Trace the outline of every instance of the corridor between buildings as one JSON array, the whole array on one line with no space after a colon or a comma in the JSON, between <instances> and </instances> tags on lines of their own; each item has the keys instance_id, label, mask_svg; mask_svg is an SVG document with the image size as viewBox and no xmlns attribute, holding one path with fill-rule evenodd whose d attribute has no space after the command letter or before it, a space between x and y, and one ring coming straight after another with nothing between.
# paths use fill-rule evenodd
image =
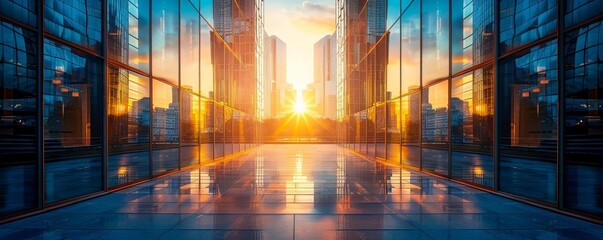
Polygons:
<instances>
[{"instance_id":1,"label":"corridor between buildings","mask_svg":"<svg viewBox=\"0 0 603 240\"><path fill-rule=\"evenodd\" d=\"M231 159L183 171L85 201L5 224L0 226L0 239L63 239L67 238L132 239L446 239L450 238L487 239L603 239L601 226L515 201L436 177L363 158L337 145L319 144L281 144L262 146Z\"/></svg>"}]
</instances>

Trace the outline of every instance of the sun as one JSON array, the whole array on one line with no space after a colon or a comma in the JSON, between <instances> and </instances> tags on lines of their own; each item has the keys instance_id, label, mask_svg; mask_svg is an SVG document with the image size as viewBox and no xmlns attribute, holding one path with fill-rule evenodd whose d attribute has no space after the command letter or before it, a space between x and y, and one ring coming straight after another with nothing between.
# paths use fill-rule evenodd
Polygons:
<instances>
[{"instance_id":1,"label":"sun","mask_svg":"<svg viewBox=\"0 0 603 240\"><path fill-rule=\"evenodd\" d=\"M294 109L294 111L299 114L301 114L305 113L306 109L306 107L304 103L300 101L299 101L295 104Z\"/></svg>"}]
</instances>

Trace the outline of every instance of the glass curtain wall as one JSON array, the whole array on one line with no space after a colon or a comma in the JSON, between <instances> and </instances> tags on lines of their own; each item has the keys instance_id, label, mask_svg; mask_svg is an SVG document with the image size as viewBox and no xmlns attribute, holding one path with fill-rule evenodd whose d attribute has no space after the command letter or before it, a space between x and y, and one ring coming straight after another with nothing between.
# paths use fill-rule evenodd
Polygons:
<instances>
[{"instance_id":1,"label":"glass curtain wall","mask_svg":"<svg viewBox=\"0 0 603 240\"><path fill-rule=\"evenodd\" d=\"M338 137L340 145L371 157L383 158L393 162L540 204L603 220L603 207L601 150L601 74L600 57L603 32L600 20L603 16L603 4L599 1L576 1L452 0L349 1L337 0L337 71ZM380 108L385 100L385 114ZM380 148L384 141L385 153ZM385 141L381 136L385 131Z\"/></svg>"},{"instance_id":2,"label":"glass curtain wall","mask_svg":"<svg viewBox=\"0 0 603 240\"><path fill-rule=\"evenodd\" d=\"M8 0L0 2L0 187L0 221L28 212L67 203L85 196L115 189L187 167L216 160L258 145L258 128L262 111L258 106L262 99L261 85L263 50L263 2L253 0L234 1L218 0L79 0L75 1L61 0L27 1Z\"/></svg>"}]
</instances>

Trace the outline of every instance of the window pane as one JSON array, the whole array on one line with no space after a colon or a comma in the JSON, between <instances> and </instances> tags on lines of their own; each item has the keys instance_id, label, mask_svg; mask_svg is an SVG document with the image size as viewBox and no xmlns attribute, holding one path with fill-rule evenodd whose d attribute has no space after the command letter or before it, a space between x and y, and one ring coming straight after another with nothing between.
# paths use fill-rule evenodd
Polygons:
<instances>
[{"instance_id":1,"label":"window pane","mask_svg":"<svg viewBox=\"0 0 603 240\"><path fill-rule=\"evenodd\" d=\"M404 164L416 167L420 167L421 161L421 151L420 147L421 141L421 103L420 92L415 92L401 98L401 121L400 119L401 126L401 163Z\"/></svg>"},{"instance_id":2,"label":"window pane","mask_svg":"<svg viewBox=\"0 0 603 240\"><path fill-rule=\"evenodd\" d=\"M565 52L565 120L564 124L565 134L565 207L595 215L603 216L603 208L600 204L603 197L601 186L603 182L603 168L601 164L603 157L603 64L599 59L603 59L603 27L600 21L567 34ZM592 39L593 44L588 44L588 39Z\"/></svg>"},{"instance_id":3,"label":"window pane","mask_svg":"<svg viewBox=\"0 0 603 240\"><path fill-rule=\"evenodd\" d=\"M499 80L500 91L498 97L500 112L500 189L507 192L543 201L556 202L557 121L558 117L557 112L557 42L553 41L535 47L501 60Z\"/></svg>"},{"instance_id":4,"label":"window pane","mask_svg":"<svg viewBox=\"0 0 603 240\"><path fill-rule=\"evenodd\" d=\"M4 22L0 21L0 63L0 189L0 215L5 216L23 210L35 208L37 204L37 183L36 179L38 158L37 151L37 104L38 99L37 76L38 71L36 34Z\"/></svg>"},{"instance_id":5,"label":"window pane","mask_svg":"<svg viewBox=\"0 0 603 240\"><path fill-rule=\"evenodd\" d=\"M150 90L148 78L142 76L128 70L115 67L109 66L108 71L108 106L107 110L108 118L108 151L109 155L108 166L108 177L109 187L127 183L140 179L149 177L149 167L150 155L149 151L150 135Z\"/></svg>"},{"instance_id":6,"label":"window pane","mask_svg":"<svg viewBox=\"0 0 603 240\"><path fill-rule=\"evenodd\" d=\"M492 155L493 141L493 117L494 113L493 104L493 69L490 67L484 69L480 69L460 77L453 79L451 89L451 132L452 156L452 177L475 183L481 185L491 187L493 186L493 159Z\"/></svg>"},{"instance_id":7,"label":"window pane","mask_svg":"<svg viewBox=\"0 0 603 240\"><path fill-rule=\"evenodd\" d=\"M565 27L569 27L575 25L584 21L592 18L603 13L603 2L599 0L567 0L562 2L565 4Z\"/></svg>"},{"instance_id":8,"label":"window pane","mask_svg":"<svg viewBox=\"0 0 603 240\"><path fill-rule=\"evenodd\" d=\"M199 93L200 67L200 21L199 13L190 4L189 0L181 0L181 7L182 9L180 23L180 32L181 36L180 41L180 53L181 87L184 89Z\"/></svg>"},{"instance_id":9,"label":"window pane","mask_svg":"<svg viewBox=\"0 0 603 240\"><path fill-rule=\"evenodd\" d=\"M70 42L77 44L95 51L100 52L102 48L102 38L101 33L102 29L101 18L101 12L102 4L101 0L46 0L44 3L44 28L50 33Z\"/></svg>"},{"instance_id":10,"label":"window pane","mask_svg":"<svg viewBox=\"0 0 603 240\"><path fill-rule=\"evenodd\" d=\"M552 34L556 31L557 21L557 5L555 0L539 0L529 1L501 0L500 5L500 34L499 38L500 48L500 52L504 53L516 48L538 40Z\"/></svg>"},{"instance_id":11,"label":"window pane","mask_svg":"<svg viewBox=\"0 0 603 240\"><path fill-rule=\"evenodd\" d=\"M422 5L422 20L421 24L422 32L422 54L423 60L422 65L423 81L422 83L424 87L429 84L434 80L447 77L449 72L449 13L448 0L434 0Z\"/></svg>"},{"instance_id":12,"label":"window pane","mask_svg":"<svg viewBox=\"0 0 603 240\"><path fill-rule=\"evenodd\" d=\"M215 133L214 138L215 136L214 157L217 158L224 157L224 106L220 104L215 104L214 107L215 112L214 121L215 125L214 126Z\"/></svg>"},{"instance_id":13,"label":"window pane","mask_svg":"<svg viewBox=\"0 0 603 240\"><path fill-rule=\"evenodd\" d=\"M401 108L401 104L400 99L396 99L387 103L387 113L385 113L387 116L386 122L387 126L386 133L387 157L386 155L387 160L395 162L400 162L400 151L401 127L402 129L400 118Z\"/></svg>"},{"instance_id":14,"label":"window pane","mask_svg":"<svg viewBox=\"0 0 603 240\"><path fill-rule=\"evenodd\" d=\"M156 175L166 171L173 170L178 168L179 154L179 113L178 88L169 85L154 79L152 88L153 96L153 120L152 124L153 128L153 173Z\"/></svg>"},{"instance_id":15,"label":"window pane","mask_svg":"<svg viewBox=\"0 0 603 240\"><path fill-rule=\"evenodd\" d=\"M167 81L175 85L179 85L178 78L179 74L178 72L179 56L178 45L179 15L178 2L169 0L156 0L152 2L152 44L153 64L152 68L153 76Z\"/></svg>"},{"instance_id":16,"label":"window pane","mask_svg":"<svg viewBox=\"0 0 603 240\"><path fill-rule=\"evenodd\" d=\"M135 1L125 0L110 0L108 3L108 11L107 15L108 27L108 57L148 73L149 68L150 32L149 0L139 0Z\"/></svg>"},{"instance_id":17,"label":"window pane","mask_svg":"<svg viewBox=\"0 0 603 240\"><path fill-rule=\"evenodd\" d=\"M448 87L448 81L444 81L423 90L422 101L422 150L423 168L444 175L448 175Z\"/></svg>"},{"instance_id":18,"label":"window pane","mask_svg":"<svg viewBox=\"0 0 603 240\"><path fill-rule=\"evenodd\" d=\"M201 108L200 112L201 124L201 143L200 154L201 162L210 161L214 159L213 154L214 130L214 126L213 111L213 102L202 97L201 102Z\"/></svg>"},{"instance_id":19,"label":"window pane","mask_svg":"<svg viewBox=\"0 0 603 240\"><path fill-rule=\"evenodd\" d=\"M492 0L481 1L473 0L453 0L452 9L452 49L453 53L452 62L452 68L454 73L472 66L475 64L479 64L492 58L493 56L494 39L493 30L493 12L494 4Z\"/></svg>"},{"instance_id":20,"label":"window pane","mask_svg":"<svg viewBox=\"0 0 603 240\"><path fill-rule=\"evenodd\" d=\"M100 60L82 52L46 39L44 45L44 116L45 172L45 198L48 203L66 199L102 190L102 134L103 112L104 104L102 98L104 90L102 84L103 68Z\"/></svg>"},{"instance_id":21,"label":"window pane","mask_svg":"<svg viewBox=\"0 0 603 240\"><path fill-rule=\"evenodd\" d=\"M401 53L400 44L401 37L400 33L401 32L399 20L391 29L384 40L383 44L388 46L387 47L387 85L386 100L394 99L400 96L400 65L401 61L400 54Z\"/></svg>"},{"instance_id":22,"label":"window pane","mask_svg":"<svg viewBox=\"0 0 603 240\"><path fill-rule=\"evenodd\" d=\"M37 19L37 8L36 3L39 1L33 0L4 0L0 2L0 13L1 13L20 22L28 25L33 27L37 27L36 17Z\"/></svg>"},{"instance_id":23,"label":"window pane","mask_svg":"<svg viewBox=\"0 0 603 240\"><path fill-rule=\"evenodd\" d=\"M403 14L401 20L401 46L402 50L401 55L401 67L402 85L401 90L403 94L411 91L416 91L420 85L420 61L421 57L420 46L420 42L421 38L420 33L421 29L420 26L420 1L414 1Z\"/></svg>"},{"instance_id":24,"label":"window pane","mask_svg":"<svg viewBox=\"0 0 603 240\"><path fill-rule=\"evenodd\" d=\"M376 135L375 139L376 157L383 158L381 159L386 159L386 148L385 144L386 132L386 104L381 104L376 107L375 112L375 129Z\"/></svg>"},{"instance_id":25,"label":"window pane","mask_svg":"<svg viewBox=\"0 0 603 240\"><path fill-rule=\"evenodd\" d=\"M214 99L214 64L213 60L214 54L214 46L215 36L210 27L204 22L202 22L201 27L201 43L200 41L201 53L200 59L201 83L200 90L202 96Z\"/></svg>"}]
</instances>

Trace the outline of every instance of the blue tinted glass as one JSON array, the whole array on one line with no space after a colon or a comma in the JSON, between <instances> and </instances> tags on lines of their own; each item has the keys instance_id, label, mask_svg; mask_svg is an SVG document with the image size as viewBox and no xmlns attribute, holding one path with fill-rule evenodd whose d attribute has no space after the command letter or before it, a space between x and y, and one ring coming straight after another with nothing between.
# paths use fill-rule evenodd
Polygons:
<instances>
[{"instance_id":1,"label":"blue tinted glass","mask_svg":"<svg viewBox=\"0 0 603 240\"><path fill-rule=\"evenodd\" d=\"M200 20L199 13L190 5L189 0L181 0L180 33L180 52L181 88L198 93L200 92L200 71Z\"/></svg>"},{"instance_id":2,"label":"blue tinted glass","mask_svg":"<svg viewBox=\"0 0 603 240\"><path fill-rule=\"evenodd\" d=\"M149 9L150 5L148 0L139 0L135 1L127 0L110 0L108 3L107 15L108 27L108 57L126 64L148 73L149 68L150 32L150 18Z\"/></svg>"},{"instance_id":3,"label":"blue tinted glass","mask_svg":"<svg viewBox=\"0 0 603 240\"><path fill-rule=\"evenodd\" d=\"M565 206L569 208L595 215L603 216L603 207L599 204L603 198L601 188L603 173L603 168L601 164L603 157L603 93L603 64L600 59L603 59L603 26L600 21L571 32L567 33L565 40L566 45L565 50L565 120L564 124L565 134ZM589 40L595 44L588 44Z\"/></svg>"},{"instance_id":4,"label":"blue tinted glass","mask_svg":"<svg viewBox=\"0 0 603 240\"><path fill-rule=\"evenodd\" d=\"M37 83L38 63L36 34L5 22L0 21L0 139L0 215L4 216L16 212L33 208L37 205L37 181L36 183L38 157L37 152L37 107L38 93Z\"/></svg>"},{"instance_id":5,"label":"blue tinted glass","mask_svg":"<svg viewBox=\"0 0 603 240\"><path fill-rule=\"evenodd\" d=\"M454 0L452 6L452 66L453 74L459 71L493 58L494 37L493 32L493 12L494 4L492 0L483 1L471 0Z\"/></svg>"},{"instance_id":6,"label":"blue tinted glass","mask_svg":"<svg viewBox=\"0 0 603 240\"><path fill-rule=\"evenodd\" d=\"M82 52L46 39L44 45L44 123L45 167L45 195L46 202L53 202L79 196L101 190L102 186L102 134L103 110L102 98L104 90L102 84L103 68L100 60Z\"/></svg>"},{"instance_id":7,"label":"blue tinted glass","mask_svg":"<svg viewBox=\"0 0 603 240\"><path fill-rule=\"evenodd\" d=\"M102 1L98 0L46 0L44 3L44 26L47 31L65 40L99 52L102 48L102 38L101 33L102 29L101 16Z\"/></svg>"},{"instance_id":8,"label":"blue tinted glass","mask_svg":"<svg viewBox=\"0 0 603 240\"><path fill-rule=\"evenodd\" d=\"M178 1L166 0L157 0L152 2L152 48L153 64L152 73L154 77L160 78L175 85L179 84L178 76L179 62L179 53L178 49L179 41L179 14Z\"/></svg>"},{"instance_id":9,"label":"blue tinted glass","mask_svg":"<svg viewBox=\"0 0 603 240\"><path fill-rule=\"evenodd\" d=\"M595 17L603 12L603 1L599 0L566 0L562 2L565 4L565 27L569 27L575 25L591 18Z\"/></svg>"},{"instance_id":10,"label":"blue tinted glass","mask_svg":"<svg viewBox=\"0 0 603 240\"><path fill-rule=\"evenodd\" d=\"M421 68L420 64L421 54L421 38L420 34L421 30L420 23L421 20L420 15L420 1L413 1L412 3L403 14L401 20L401 90L403 94L409 92L418 91L419 86L421 85L420 78Z\"/></svg>"},{"instance_id":11,"label":"blue tinted glass","mask_svg":"<svg viewBox=\"0 0 603 240\"><path fill-rule=\"evenodd\" d=\"M37 27L36 17L37 19L37 13L36 0L4 0L0 2L0 13L17 20L23 23L33 27Z\"/></svg>"},{"instance_id":12,"label":"blue tinted glass","mask_svg":"<svg viewBox=\"0 0 603 240\"><path fill-rule=\"evenodd\" d=\"M533 42L552 34L556 31L557 21L557 7L556 0L517 1L513 0L502 0L500 3L500 43L500 52L503 53L528 43Z\"/></svg>"},{"instance_id":13,"label":"blue tinted glass","mask_svg":"<svg viewBox=\"0 0 603 240\"><path fill-rule=\"evenodd\" d=\"M427 1L422 5L422 20L421 24L422 34L422 77L423 79L422 84L425 86L438 79L448 76L449 70L449 53L450 55L449 32L450 23L449 16L449 5L448 0L433 0Z\"/></svg>"},{"instance_id":14,"label":"blue tinted glass","mask_svg":"<svg viewBox=\"0 0 603 240\"><path fill-rule=\"evenodd\" d=\"M499 126L500 132L500 190L523 196L549 202L556 202L556 172L557 150L557 121L558 117L557 108L558 97L557 82L557 41L553 41L537 46L502 60L500 66L498 103L500 110Z\"/></svg>"}]
</instances>

